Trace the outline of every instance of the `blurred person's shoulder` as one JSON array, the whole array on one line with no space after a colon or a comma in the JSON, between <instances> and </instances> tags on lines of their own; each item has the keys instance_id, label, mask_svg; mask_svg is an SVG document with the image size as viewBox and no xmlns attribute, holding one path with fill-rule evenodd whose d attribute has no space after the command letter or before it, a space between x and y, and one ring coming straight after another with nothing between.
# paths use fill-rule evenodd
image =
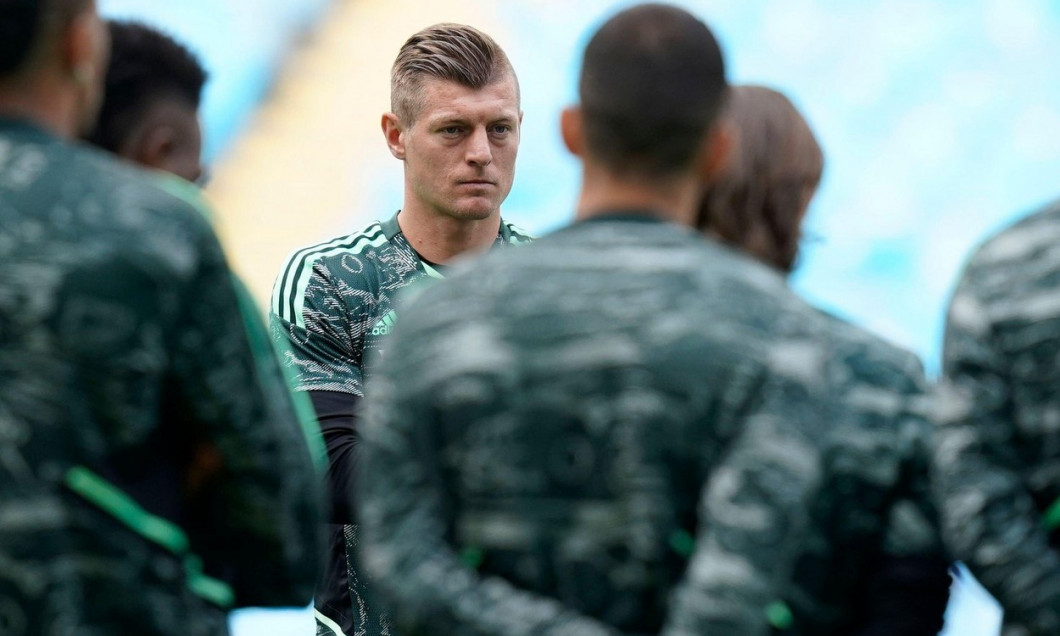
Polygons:
<instances>
[{"instance_id":1,"label":"blurred person's shoulder","mask_svg":"<svg viewBox=\"0 0 1060 636\"><path fill-rule=\"evenodd\" d=\"M838 355L847 362L872 375L877 375L881 381L885 380L896 388L915 389L924 389L926 382L923 365L919 356L911 350L867 328L824 308L809 305L812 311L818 315L824 326L830 333Z\"/></svg>"},{"instance_id":2,"label":"blurred person's shoulder","mask_svg":"<svg viewBox=\"0 0 1060 636\"><path fill-rule=\"evenodd\" d=\"M1001 264L1021 261L1056 243L1055 239L1060 233L1060 200L1056 200L1015 220L989 236L975 249L969 262L979 264Z\"/></svg>"},{"instance_id":3,"label":"blurred person's shoulder","mask_svg":"<svg viewBox=\"0 0 1060 636\"><path fill-rule=\"evenodd\" d=\"M769 268L741 253L709 239L687 227L642 216L616 216L572 223L533 239L521 230L519 242L527 245L517 250L496 250L459 259L450 270L447 283L438 294L464 286L496 292L503 288L519 291L524 283L543 292L560 290L555 283L565 278L592 280L594 276L621 278L654 277L662 281L669 279L694 288L699 287L723 294L731 294L750 299L760 295L800 305L781 276Z\"/></svg>"},{"instance_id":4,"label":"blurred person's shoulder","mask_svg":"<svg viewBox=\"0 0 1060 636\"><path fill-rule=\"evenodd\" d=\"M111 202L130 208L139 208L148 213L172 216L198 226L212 224L211 209L199 187L171 174L143 168L117 158L108 153L79 143L74 148L75 165L83 172L83 176L95 183L104 186L104 196L109 197Z\"/></svg>"},{"instance_id":5,"label":"blurred person's shoulder","mask_svg":"<svg viewBox=\"0 0 1060 636\"><path fill-rule=\"evenodd\" d=\"M28 124L15 124L4 128L0 141L0 186L9 209L23 228L37 225L48 230L31 242L85 254L150 253L169 255L165 260L178 264L188 260L188 252L204 240L215 240L206 205L195 187L174 177L147 171L83 144L64 141Z\"/></svg>"},{"instance_id":6,"label":"blurred person's shoulder","mask_svg":"<svg viewBox=\"0 0 1060 636\"><path fill-rule=\"evenodd\" d=\"M1007 352L1033 353L1044 336L1055 331L1060 320L1060 296L1055 285L1060 278L1060 201L1055 201L1024 217L990 236L975 249L963 267L951 298L948 310L944 355L946 374L952 373L952 363L969 355L982 355L982 343L993 342Z\"/></svg>"},{"instance_id":7,"label":"blurred person's shoulder","mask_svg":"<svg viewBox=\"0 0 1060 636\"><path fill-rule=\"evenodd\" d=\"M215 237L211 209L198 187L168 173L141 168L101 150L81 143L68 145L56 178L65 181L57 203L69 207L74 213L74 219L83 231L142 236L161 231L172 239ZM132 243L130 247L142 246L142 243Z\"/></svg>"},{"instance_id":8,"label":"blurred person's shoulder","mask_svg":"<svg viewBox=\"0 0 1060 636\"><path fill-rule=\"evenodd\" d=\"M1036 295L1040 292L1055 288L1055 279L1060 273L1060 200L1056 200L1008 225L987 238L973 251L964 268L957 295L971 291L983 301L1004 300L1011 310L1017 308L1010 305L1012 301L1028 294Z\"/></svg>"},{"instance_id":9,"label":"blurred person's shoulder","mask_svg":"<svg viewBox=\"0 0 1060 636\"><path fill-rule=\"evenodd\" d=\"M90 147L78 146L76 150L77 168L87 189L79 218L87 234L110 237L114 251L126 253L135 259L146 259L165 272L182 280L194 275L204 263L223 263L225 259L214 225L212 208L198 187L169 173L141 168ZM106 212L101 224L93 216L93 203Z\"/></svg>"},{"instance_id":10,"label":"blurred person's shoulder","mask_svg":"<svg viewBox=\"0 0 1060 636\"><path fill-rule=\"evenodd\" d=\"M464 264L470 261L481 262L484 257L503 267L518 267L528 262L550 269L580 268L598 265L609 267L617 265L621 271L632 273L643 272L648 273L697 271L702 261L712 261L716 264L727 263L761 283L768 278L775 287L775 276L769 274L769 269L737 252L710 240L688 227L652 217L646 214L620 213L576 221L540 235L532 236L517 225L504 221L502 225L502 235L510 235L509 243L527 245L531 250L491 250L488 255L460 259ZM483 268L457 267L454 274ZM714 273L732 272L723 268Z\"/></svg>"},{"instance_id":11,"label":"blurred person's shoulder","mask_svg":"<svg viewBox=\"0 0 1060 636\"><path fill-rule=\"evenodd\" d=\"M766 338L781 316L805 316L805 304L792 293L781 276L763 264L683 226L634 215L593 219L574 223L540 237L517 250L496 250L462 259L447 272L446 281L423 295L423 303L457 303L469 308L478 301L502 314L537 311L533 298L559 312L570 306L598 301L611 304L624 297L643 293L646 285L657 292L649 295L658 306L630 307L628 314L654 314L641 318L657 324L684 323L690 331L719 331L739 329L732 337ZM709 315L718 315L714 325L704 318Z\"/></svg>"}]
</instances>

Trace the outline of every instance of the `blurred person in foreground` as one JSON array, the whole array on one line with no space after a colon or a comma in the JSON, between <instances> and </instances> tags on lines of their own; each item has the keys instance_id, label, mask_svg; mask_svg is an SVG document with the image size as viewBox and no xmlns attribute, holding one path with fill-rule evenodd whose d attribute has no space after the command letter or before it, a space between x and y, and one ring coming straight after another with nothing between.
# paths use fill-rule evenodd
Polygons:
<instances>
[{"instance_id":1,"label":"blurred person in foreground","mask_svg":"<svg viewBox=\"0 0 1060 636\"><path fill-rule=\"evenodd\" d=\"M563 112L561 129L567 147L582 160L583 182L575 223L523 249L491 255L417 295L404 310L367 397L359 496L365 569L393 603L396 624L409 634L718 634L756 636L790 620L780 599L820 476L815 429L832 418L830 388L821 380L828 352L812 338L773 337L773 324L814 320L775 271L692 230L704 186L723 163L728 138L715 122L726 90L722 53L707 26L682 9L649 3L616 14L594 34L585 51L580 78L580 104Z\"/></svg>"},{"instance_id":2,"label":"blurred person in foreground","mask_svg":"<svg viewBox=\"0 0 1060 636\"><path fill-rule=\"evenodd\" d=\"M202 133L198 111L207 74L198 59L184 46L165 34L144 24L112 20L107 22L111 43L111 55L106 75L103 101L98 118L86 141L138 165L171 173L191 182L197 182L204 175L201 163Z\"/></svg>"},{"instance_id":3,"label":"blurred person in foreground","mask_svg":"<svg viewBox=\"0 0 1060 636\"><path fill-rule=\"evenodd\" d=\"M849 415L836 426L847 426L848 443L835 444L826 456L828 477L813 519L815 535L797 565L794 590L786 596L795 616L792 633L815 634L933 636L942 629L950 582L947 560L938 533L938 519L928 486L928 442L931 428L923 408L926 382L917 356L821 311L838 357L844 362L835 386L848 403ZM753 86L733 87L723 115L737 141L722 174L708 189L700 209L699 227L709 235L751 255L787 276L795 269L804 217L823 173L823 154L808 124L785 96L768 88Z\"/></svg>"},{"instance_id":4,"label":"blurred person in foreground","mask_svg":"<svg viewBox=\"0 0 1060 636\"><path fill-rule=\"evenodd\" d=\"M16 634L148 634L217 636L227 633L226 610L239 606L304 605L311 596L319 547L319 495L305 435L255 309L238 297L222 253L193 189L174 179L157 178L72 142L97 115L107 54L107 32L92 0L0 0L0 561L0 626Z\"/></svg>"},{"instance_id":5,"label":"blurred person in foreground","mask_svg":"<svg viewBox=\"0 0 1060 636\"><path fill-rule=\"evenodd\" d=\"M331 547L325 575L317 590L314 608L319 635L391 634L388 615L374 603L370 584L355 566L357 532L352 495L359 440L358 403L369 388L375 359L383 354L396 319L395 298L411 286L442 277L450 261L460 256L526 243L530 237L501 218L500 207L512 186L522 118L517 77L506 55L491 37L469 26L438 23L415 34L401 47L391 72L391 111L382 116L382 130L391 153L404 164L404 200L400 212L346 236L295 251L276 281L271 316L272 335L293 348L286 362L297 377L297 388L311 396L327 446L329 463L328 478L332 504Z\"/></svg>"},{"instance_id":6,"label":"blurred person in foreground","mask_svg":"<svg viewBox=\"0 0 1060 636\"><path fill-rule=\"evenodd\" d=\"M1053 203L986 240L969 260L958 282L949 307L943 353L943 380L938 399L939 421L934 442L934 480L943 522L944 537L951 551L999 601L1004 610L1003 636L1036 636L1060 634L1060 372L1060 203Z\"/></svg>"}]
</instances>

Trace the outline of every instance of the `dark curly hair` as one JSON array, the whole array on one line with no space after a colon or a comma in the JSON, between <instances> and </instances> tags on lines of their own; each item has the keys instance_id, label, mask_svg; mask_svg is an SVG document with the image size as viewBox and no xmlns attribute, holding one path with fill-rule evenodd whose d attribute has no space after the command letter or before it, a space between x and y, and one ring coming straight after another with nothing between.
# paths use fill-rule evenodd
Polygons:
<instances>
[{"instance_id":1,"label":"dark curly hair","mask_svg":"<svg viewBox=\"0 0 1060 636\"><path fill-rule=\"evenodd\" d=\"M87 138L90 143L116 153L130 133L139 125L145 113L158 100L181 100L194 109L198 108L207 73L193 53L170 37L153 28L137 22L108 21L111 38L111 57L106 76L104 101L94 130Z\"/></svg>"}]
</instances>

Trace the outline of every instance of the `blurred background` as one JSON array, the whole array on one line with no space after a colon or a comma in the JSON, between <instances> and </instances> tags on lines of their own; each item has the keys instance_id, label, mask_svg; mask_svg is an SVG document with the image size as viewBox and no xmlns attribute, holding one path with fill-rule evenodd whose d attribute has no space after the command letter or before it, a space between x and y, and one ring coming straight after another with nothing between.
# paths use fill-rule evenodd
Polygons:
<instances>
[{"instance_id":1,"label":"blurred background","mask_svg":"<svg viewBox=\"0 0 1060 636\"><path fill-rule=\"evenodd\" d=\"M945 304L958 270L971 249L990 232L1060 195L1060 3L1043 0L697 0L680 2L710 23L726 52L731 82L767 84L788 94L811 122L826 153L825 178L807 220L810 235L795 283L804 296L919 352L930 372L937 371ZM171 33L199 54L210 73L203 109L207 159L213 177L207 191L217 209L217 223L234 265L265 308L273 280L287 254L298 247L354 231L371 220L391 216L402 203L401 165L385 150L379 118L389 105L389 68L401 43L414 31L438 21L466 22L491 33L507 51L521 80L525 118L515 186L504 208L506 218L539 235L570 218L578 186L577 164L562 149L557 124L560 109L574 98L578 56L593 26L629 3L610 0L184 0L99 0L105 16L138 19ZM972 581L961 584L948 616L948 635L992 636L998 632L999 611ZM237 612L232 625L237 636L313 633L308 611L250 611Z\"/></svg>"}]
</instances>

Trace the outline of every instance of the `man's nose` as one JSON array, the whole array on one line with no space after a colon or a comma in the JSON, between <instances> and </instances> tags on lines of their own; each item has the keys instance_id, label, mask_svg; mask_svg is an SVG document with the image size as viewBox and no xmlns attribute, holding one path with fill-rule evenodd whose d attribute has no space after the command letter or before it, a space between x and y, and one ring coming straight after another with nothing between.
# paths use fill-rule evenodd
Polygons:
<instances>
[{"instance_id":1,"label":"man's nose","mask_svg":"<svg viewBox=\"0 0 1060 636\"><path fill-rule=\"evenodd\" d=\"M469 163L481 166L485 166L492 162L492 149L490 143L488 132L485 128L475 128L467 140L466 160Z\"/></svg>"}]
</instances>

